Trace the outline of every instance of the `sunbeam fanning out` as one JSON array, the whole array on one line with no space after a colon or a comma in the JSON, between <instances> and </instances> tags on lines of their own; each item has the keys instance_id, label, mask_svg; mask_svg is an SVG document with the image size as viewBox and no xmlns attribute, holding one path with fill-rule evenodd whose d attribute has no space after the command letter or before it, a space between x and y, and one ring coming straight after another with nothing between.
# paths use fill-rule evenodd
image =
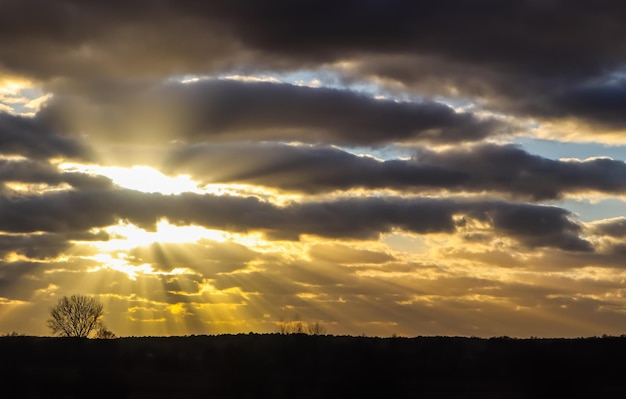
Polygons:
<instances>
[{"instance_id":1,"label":"sunbeam fanning out","mask_svg":"<svg viewBox=\"0 0 626 399\"><path fill-rule=\"evenodd\" d=\"M96 296L105 303L107 324L117 335L163 335L238 332L274 332L291 322L320 323L331 334L401 335L552 336L621 335L626 325L626 68L626 2L542 1L533 0L468 2L463 0L417 1L215 2L112 2L20 0L0 2L0 334L10 331L46 335L45 314L61 297L76 294Z\"/></svg>"}]
</instances>

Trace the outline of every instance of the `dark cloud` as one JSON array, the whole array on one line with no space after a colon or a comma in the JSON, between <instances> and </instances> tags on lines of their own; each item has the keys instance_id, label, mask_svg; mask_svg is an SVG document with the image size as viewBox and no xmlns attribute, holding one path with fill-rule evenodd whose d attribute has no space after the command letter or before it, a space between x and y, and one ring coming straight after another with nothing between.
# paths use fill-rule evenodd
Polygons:
<instances>
[{"instance_id":1,"label":"dark cloud","mask_svg":"<svg viewBox=\"0 0 626 399\"><path fill-rule=\"evenodd\" d=\"M594 124L607 129L622 129L626 124L626 118L621 111L626 105L626 81L623 75L609 76L603 76L600 81L586 82L574 82L566 87L555 89L542 96L532 98L532 93L527 93L527 97L512 104L513 111L519 111L528 115L552 119L566 118L574 119Z\"/></svg>"},{"instance_id":2,"label":"dark cloud","mask_svg":"<svg viewBox=\"0 0 626 399\"><path fill-rule=\"evenodd\" d=\"M45 263L37 262L20 261L16 262L8 262L0 261L0 297L19 300L29 300L35 290L45 287L39 279L45 267Z\"/></svg>"},{"instance_id":3,"label":"dark cloud","mask_svg":"<svg viewBox=\"0 0 626 399\"><path fill-rule=\"evenodd\" d=\"M79 159L83 159L88 158L89 154L85 146L81 145L77 140L60 136L56 134L45 126L30 118L12 115L4 113L0 113L0 154L5 155L19 155L36 159L47 159L59 157Z\"/></svg>"},{"instance_id":4,"label":"dark cloud","mask_svg":"<svg viewBox=\"0 0 626 399\"><path fill-rule=\"evenodd\" d=\"M41 260L47 260L56 258L65 253L69 248L73 246L75 241L105 241L109 239L107 232L82 232L70 234L48 233L36 233L27 234L10 234L0 233L0 260L8 255L15 254L24 256L30 259Z\"/></svg>"},{"instance_id":5,"label":"dark cloud","mask_svg":"<svg viewBox=\"0 0 626 399\"><path fill-rule=\"evenodd\" d=\"M110 225L116 221L113 211L112 204L107 202L101 191L84 190L80 192L72 191L64 191L41 195L28 195L12 198L8 197L0 198L0 230L8 232L39 232L75 233L87 231L92 228ZM105 193L106 197L111 197Z\"/></svg>"},{"instance_id":6,"label":"dark cloud","mask_svg":"<svg viewBox=\"0 0 626 399\"><path fill-rule=\"evenodd\" d=\"M547 2L531 0L508 1L486 0L469 3L462 0L448 0L431 3L397 0L382 2L347 1L340 4L327 0L292 3L281 0L260 3L248 0L220 4L213 2L136 1L130 4L65 0L52 4L41 0L19 1L3 1L0 10L0 58L4 69L41 80L53 91L94 91L119 79L152 81L178 75L239 70L244 72L330 68L339 64L348 78L374 78L399 82L404 87L413 87L433 95L441 94L479 98L493 108L538 116L565 117L573 115L589 121L622 125L623 83L612 84L612 73L620 71L626 57L626 48L620 38L626 35L622 22L626 16L626 7L617 0L590 2L582 0L558 0Z\"/></svg>"},{"instance_id":7,"label":"dark cloud","mask_svg":"<svg viewBox=\"0 0 626 399\"><path fill-rule=\"evenodd\" d=\"M592 191L614 194L626 193L626 164L622 161L607 159L592 159L580 162L553 160L530 154L516 146L485 144L437 152L419 149L413 159L379 161L370 157L360 157L337 148L286 145L282 144L230 143L226 144L207 144L184 147L174 152L167 163L167 168L173 173L189 173L207 183L246 183L309 193L316 193L357 188L415 191L438 189L467 192L491 192L536 200L557 199L572 193Z\"/></svg>"},{"instance_id":8,"label":"dark cloud","mask_svg":"<svg viewBox=\"0 0 626 399\"><path fill-rule=\"evenodd\" d=\"M45 81L57 87L89 87L94 81L131 76L140 77L161 77L179 72L183 73L230 66L241 58L237 37L226 35L218 15L194 15L182 9L178 3L167 1L138 1L126 4L114 4L98 1L84 2L69 0L53 4L44 1L30 0L25 2L9 0L0 4L0 57L3 61L2 67Z\"/></svg>"},{"instance_id":9,"label":"dark cloud","mask_svg":"<svg viewBox=\"0 0 626 399\"><path fill-rule=\"evenodd\" d=\"M0 230L8 232L47 232L74 233L115 224L120 218L152 230L159 219L164 217L176 224L198 224L208 227L240 232L259 231L274 239L296 240L303 234L334 238L373 239L396 229L420 234L456 232L458 215L489 222L497 233L509 236L530 247L556 247L568 250L586 251L591 250L590 244L578 235L581 229L566 210L554 207L496 202L478 202L425 199L381 198L376 197L345 199L323 202L292 203L284 207L279 207L255 198L186 194L170 196L119 190L91 190L58 192L0 199Z\"/></svg>"},{"instance_id":10,"label":"dark cloud","mask_svg":"<svg viewBox=\"0 0 626 399\"><path fill-rule=\"evenodd\" d=\"M362 157L354 155L338 148L324 147L296 146L272 143L230 143L226 144L207 144L185 147L173 152L164 167L172 173L191 173L195 178L208 183L248 183L310 193L358 188L378 189L383 188L402 189L410 189L436 187L453 187L469 180L470 176L465 171L410 161L393 160L381 162L371 157Z\"/></svg>"},{"instance_id":11,"label":"dark cloud","mask_svg":"<svg viewBox=\"0 0 626 399\"><path fill-rule=\"evenodd\" d=\"M71 244L64 235L50 234L22 235L16 235L0 234L0 259L8 254L13 253L25 256L32 259L43 259L56 257L69 248Z\"/></svg>"},{"instance_id":12,"label":"dark cloud","mask_svg":"<svg viewBox=\"0 0 626 399\"><path fill-rule=\"evenodd\" d=\"M593 251L591 243L580 237L582 227L570 219L570 212L564 209L553 207L545 207L525 205L515 206L507 205L495 211L488 209L484 214L498 233L513 237L530 247L554 247L574 251Z\"/></svg>"},{"instance_id":13,"label":"dark cloud","mask_svg":"<svg viewBox=\"0 0 626 399\"><path fill-rule=\"evenodd\" d=\"M141 1L119 4L65 0L54 4L38 0L24 1L3 1L0 37L25 45L21 51L5 49L3 57L7 66L38 71L35 59L45 63L39 69L60 73L68 63L94 68L94 76L107 67L113 70L171 71L176 65L183 70L214 63L221 59L230 60L248 49L261 61L268 55L298 66L353 58L363 53L401 54L410 52L442 55L458 61L493 64L516 70L528 70L536 74L558 74L565 70L580 75L595 72L607 65L618 65L625 48L618 39L624 31L621 21L626 11L619 1L586 2L557 0L546 3L531 0L502 3L496 0L486 0L471 4L458 0L439 1L435 4L402 0L383 2L346 1L341 4L330 1L307 1L294 4L285 0L276 0L260 3L249 0L232 1L227 4L165 1ZM37 49L59 52L55 57L36 57L30 50ZM39 9L45 18L32 15L33 8ZM147 61L156 59L157 55L163 57L151 66ZM76 74L83 70L75 67L68 70ZM115 41L124 38L128 39L115 47ZM125 53L134 57L119 57Z\"/></svg>"},{"instance_id":14,"label":"dark cloud","mask_svg":"<svg viewBox=\"0 0 626 399\"><path fill-rule=\"evenodd\" d=\"M467 104L472 103L486 109L509 116L535 118L534 122L572 120L588 125L584 133L600 134L624 127L624 118L619 110L623 108L626 82L620 66L607 66L580 76L565 66L557 77L552 73L536 74L524 69L519 70L503 68L498 64L480 63L454 63L446 57L423 56L419 55L385 56L378 55L362 62L344 78L347 83L365 79L389 80L402 87L404 91L414 92L424 96L444 96ZM528 127L520 123L511 128L518 133L528 132ZM394 92L394 84L388 84L388 89Z\"/></svg>"},{"instance_id":15,"label":"dark cloud","mask_svg":"<svg viewBox=\"0 0 626 399\"><path fill-rule=\"evenodd\" d=\"M486 144L436 153L424 151L417 156L418 161L425 164L457 171L464 171L471 177L458 188L470 191L491 191L508 192L518 195L527 196L535 200L540 200L560 198L570 193L593 191L615 194L626 192L626 164L622 161L603 158L591 159L583 161L567 161L553 160L530 154L515 146L510 145L502 146Z\"/></svg>"},{"instance_id":16,"label":"dark cloud","mask_svg":"<svg viewBox=\"0 0 626 399\"><path fill-rule=\"evenodd\" d=\"M12 159L0 159L0 181L31 183L39 183L58 184L62 182L61 174L53 165L47 162L34 161L23 159L18 160Z\"/></svg>"},{"instance_id":17,"label":"dark cloud","mask_svg":"<svg viewBox=\"0 0 626 399\"><path fill-rule=\"evenodd\" d=\"M112 186L112 181L106 177L75 172L62 172L54 165L46 161L36 161L25 159L0 159L0 183L7 182L34 184L58 185L65 183L75 188L99 188L103 189Z\"/></svg>"},{"instance_id":18,"label":"dark cloud","mask_svg":"<svg viewBox=\"0 0 626 399\"><path fill-rule=\"evenodd\" d=\"M618 62L617 55L623 55L624 47L616 35L625 31L620 22L626 11L619 1L604 1L591 4L584 1L554 1L547 3L530 0L503 3L496 0L487 0L471 3L455 0L427 3L403 0L386 2L370 2L348 1L340 5L330 1L311 1L296 5L284 0L261 5L251 1L236 2L223 7L201 6L205 15L223 12L229 24L248 46L278 54L326 61L360 52L400 54L409 52L441 55L460 61L492 64L516 70L530 71L535 74L558 75L565 71L580 74L596 71L602 66ZM574 61L582 61L574 66Z\"/></svg>"},{"instance_id":19,"label":"dark cloud","mask_svg":"<svg viewBox=\"0 0 626 399\"><path fill-rule=\"evenodd\" d=\"M396 102L388 100L379 100L346 90L304 87L287 84L238 82L233 80L209 80L193 83L170 83L137 91L136 87L121 88L114 94L106 95L98 94L92 98L65 96L57 96L38 114L37 119L57 130L108 140L127 140L138 139L143 141L198 140L219 141L236 139L245 140L282 140L346 144L377 144L387 142L420 140L440 142L461 141L474 141L503 132L504 125L493 119L481 119L470 113L458 112L446 105L432 101L410 102Z\"/></svg>"}]
</instances>

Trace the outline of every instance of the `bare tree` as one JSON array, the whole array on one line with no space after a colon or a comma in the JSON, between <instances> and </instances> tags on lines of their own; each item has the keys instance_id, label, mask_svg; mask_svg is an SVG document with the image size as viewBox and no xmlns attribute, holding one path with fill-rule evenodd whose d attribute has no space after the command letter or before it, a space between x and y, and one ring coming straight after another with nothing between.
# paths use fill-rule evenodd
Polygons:
<instances>
[{"instance_id":1,"label":"bare tree","mask_svg":"<svg viewBox=\"0 0 626 399\"><path fill-rule=\"evenodd\" d=\"M315 323L307 325L307 331L309 335L325 335L327 332L326 328L319 323L320 322L315 322Z\"/></svg>"},{"instance_id":2,"label":"bare tree","mask_svg":"<svg viewBox=\"0 0 626 399\"><path fill-rule=\"evenodd\" d=\"M50 312L51 317L47 322L48 326L53 333L57 335L69 337L87 337L93 329L100 327L100 319L103 313L103 306L97 299L83 295L73 295L70 297L64 296Z\"/></svg>"},{"instance_id":3,"label":"bare tree","mask_svg":"<svg viewBox=\"0 0 626 399\"><path fill-rule=\"evenodd\" d=\"M318 322L310 323L304 322L300 320L297 314L293 321L286 321L282 318L277 322L278 332L281 334L298 334L321 335L325 335L327 332L326 328Z\"/></svg>"},{"instance_id":4,"label":"bare tree","mask_svg":"<svg viewBox=\"0 0 626 399\"><path fill-rule=\"evenodd\" d=\"M300 319L299 315L296 314L293 321L285 321L281 318L279 322L277 323L280 334L302 334L306 332L306 328L304 323Z\"/></svg>"}]
</instances>

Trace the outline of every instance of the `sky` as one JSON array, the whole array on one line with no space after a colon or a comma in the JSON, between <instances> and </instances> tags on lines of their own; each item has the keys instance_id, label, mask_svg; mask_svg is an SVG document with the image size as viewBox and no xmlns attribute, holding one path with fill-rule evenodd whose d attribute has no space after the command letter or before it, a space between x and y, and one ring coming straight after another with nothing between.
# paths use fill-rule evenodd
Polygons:
<instances>
[{"instance_id":1,"label":"sky","mask_svg":"<svg viewBox=\"0 0 626 399\"><path fill-rule=\"evenodd\" d=\"M65 0L0 0L0 333L50 335L45 322L51 309L63 295L88 294L103 302L105 325L118 336L277 332L279 323L292 320L321 324L329 333L377 336L453 335L457 336L580 337L626 333L626 44L626 4L616 0L485 0L209 1L142 0L122 2Z\"/></svg>"}]
</instances>

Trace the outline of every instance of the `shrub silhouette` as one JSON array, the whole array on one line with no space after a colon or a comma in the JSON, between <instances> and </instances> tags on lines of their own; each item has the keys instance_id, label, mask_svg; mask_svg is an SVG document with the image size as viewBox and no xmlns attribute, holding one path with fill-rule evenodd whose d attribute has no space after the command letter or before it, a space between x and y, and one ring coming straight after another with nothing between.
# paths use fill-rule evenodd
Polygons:
<instances>
[{"instance_id":1,"label":"shrub silhouette","mask_svg":"<svg viewBox=\"0 0 626 399\"><path fill-rule=\"evenodd\" d=\"M73 295L70 297L64 296L50 312L51 317L47 320L47 324L53 334L68 337L86 337L95 329L101 326L100 319L103 313L103 305L96 299L88 296L80 295Z\"/></svg>"},{"instance_id":2,"label":"shrub silhouette","mask_svg":"<svg viewBox=\"0 0 626 399\"><path fill-rule=\"evenodd\" d=\"M99 327L95 330L94 338L101 339L112 339L116 338L116 335L105 326L104 324L100 323Z\"/></svg>"}]
</instances>

